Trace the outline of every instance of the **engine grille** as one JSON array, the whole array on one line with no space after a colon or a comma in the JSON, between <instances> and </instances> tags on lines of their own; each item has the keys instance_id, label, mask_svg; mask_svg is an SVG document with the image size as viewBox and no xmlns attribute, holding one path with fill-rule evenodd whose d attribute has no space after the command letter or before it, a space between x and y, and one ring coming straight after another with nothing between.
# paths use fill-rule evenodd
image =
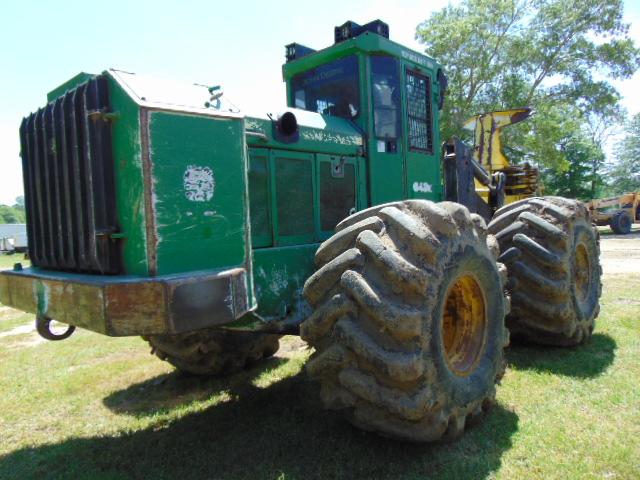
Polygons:
<instances>
[{"instance_id":1,"label":"engine grille","mask_svg":"<svg viewBox=\"0 0 640 480\"><path fill-rule=\"evenodd\" d=\"M21 150L25 191L25 203L27 218L28 250L33 265L44 268L91 273L114 274L121 272L120 247L117 240L110 236L119 230L115 202L114 169L111 146L111 126L105 114L110 111L107 79L103 76L97 76L63 95L23 120L20 128Z\"/></svg>"}]
</instances>

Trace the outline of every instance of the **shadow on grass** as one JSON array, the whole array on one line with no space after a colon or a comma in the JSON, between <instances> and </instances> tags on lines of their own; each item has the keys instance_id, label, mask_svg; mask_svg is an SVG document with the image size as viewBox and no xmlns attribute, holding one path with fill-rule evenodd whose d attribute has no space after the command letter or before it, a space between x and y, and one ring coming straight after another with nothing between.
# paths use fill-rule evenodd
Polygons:
<instances>
[{"instance_id":1,"label":"shadow on grass","mask_svg":"<svg viewBox=\"0 0 640 480\"><path fill-rule=\"evenodd\" d=\"M428 477L478 479L486 477L499 468L503 453L511 447L513 434L518 430L518 418L516 414L498 405L491 410L481 424L468 430L460 441L450 444L415 445L392 441L356 430L338 415L321 409L318 387L301 373L264 388L258 388L249 383L237 388L223 382L210 386L211 391L234 390L231 400L169 421L159 420L146 429L110 436L70 439L57 444L23 448L0 458L0 478L167 478L184 480L191 478L300 478L374 478L387 479ZM135 411L151 412L162 396L171 396L178 390L185 394L203 391L194 383L170 375L158 378L159 383L150 382L141 394L148 390L159 399ZM128 392L123 397L113 396L104 403L122 406L122 398L131 406Z\"/></svg>"},{"instance_id":2,"label":"shadow on grass","mask_svg":"<svg viewBox=\"0 0 640 480\"><path fill-rule=\"evenodd\" d=\"M602 374L614 361L617 345L614 339L608 335L596 332L586 344L572 348L560 347L548 347L518 342L514 342L507 352L507 360L510 367L520 370L533 370L574 377L583 378L595 377Z\"/></svg>"},{"instance_id":3,"label":"shadow on grass","mask_svg":"<svg viewBox=\"0 0 640 480\"><path fill-rule=\"evenodd\" d=\"M277 368L280 365L287 362L285 358L272 357L262 361L256 367L229 377L210 377L185 374L181 373L177 370L152 378L140 383L134 384L123 390L115 392L103 399L103 404L116 413L124 413L140 417L169 411L175 408L196 401L205 400L222 392L227 392L234 397L241 395L246 388L252 388L250 382L265 371Z\"/></svg>"}]
</instances>

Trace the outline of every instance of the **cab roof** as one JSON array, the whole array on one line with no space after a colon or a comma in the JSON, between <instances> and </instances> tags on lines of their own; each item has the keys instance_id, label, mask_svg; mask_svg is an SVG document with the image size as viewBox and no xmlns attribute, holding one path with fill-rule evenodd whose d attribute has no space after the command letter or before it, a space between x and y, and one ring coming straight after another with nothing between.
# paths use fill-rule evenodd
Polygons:
<instances>
[{"instance_id":1,"label":"cab roof","mask_svg":"<svg viewBox=\"0 0 640 480\"><path fill-rule=\"evenodd\" d=\"M300 56L293 54L295 58L288 61L282 67L284 81L288 81L294 76L334 60L354 53L377 54L385 54L402 59L417 66L429 69L435 72L441 67L433 58L399 44L374 31L365 29L360 31L356 36L344 40L340 40L330 46L318 51L294 43L287 46L287 57L290 58L290 48L298 48L301 52Z\"/></svg>"}]
</instances>

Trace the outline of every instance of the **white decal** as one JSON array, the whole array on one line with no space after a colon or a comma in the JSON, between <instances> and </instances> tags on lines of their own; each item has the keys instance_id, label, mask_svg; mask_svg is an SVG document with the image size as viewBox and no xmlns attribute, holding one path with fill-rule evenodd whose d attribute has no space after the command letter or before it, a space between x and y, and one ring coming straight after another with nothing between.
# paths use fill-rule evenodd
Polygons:
<instances>
[{"instance_id":1,"label":"white decal","mask_svg":"<svg viewBox=\"0 0 640 480\"><path fill-rule=\"evenodd\" d=\"M255 120L246 117L245 122L245 126L246 130L254 131L262 133L264 133L261 123Z\"/></svg>"},{"instance_id":2,"label":"white decal","mask_svg":"<svg viewBox=\"0 0 640 480\"><path fill-rule=\"evenodd\" d=\"M428 193L432 193L432 185L426 182L414 182L413 185L413 191L417 193L417 192Z\"/></svg>"},{"instance_id":3,"label":"white decal","mask_svg":"<svg viewBox=\"0 0 640 480\"><path fill-rule=\"evenodd\" d=\"M407 59L411 61L428 67L429 68L433 69L434 66L432 62L426 59L414 52L403 50L401 52L402 57Z\"/></svg>"},{"instance_id":4,"label":"white decal","mask_svg":"<svg viewBox=\"0 0 640 480\"><path fill-rule=\"evenodd\" d=\"M302 138L307 141L330 142L334 142L343 145L362 145L362 138L354 135L344 135L337 133L331 133L326 131L313 129L302 129L301 134Z\"/></svg>"},{"instance_id":5,"label":"white decal","mask_svg":"<svg viewBox=\"0 0 640 480\"><path fill-rule=\"evenodd\" d=\"M208 167L189 165L186 170L183 177L184 183L185 195L188 200L195 202L202 202L209 201L213 196L215 186L215 182L212 170Z\"/></svg>"}]
</instances>

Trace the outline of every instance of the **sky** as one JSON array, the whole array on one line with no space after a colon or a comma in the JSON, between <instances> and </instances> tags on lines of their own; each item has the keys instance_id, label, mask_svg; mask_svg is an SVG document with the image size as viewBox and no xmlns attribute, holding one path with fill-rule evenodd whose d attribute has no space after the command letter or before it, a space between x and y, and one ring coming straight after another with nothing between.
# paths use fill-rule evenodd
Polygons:
<instances>
[{"instance_id":1,"label":"sky","mask_svg":"<svg viewBox=\"0 0 640 480\"><path fill-rule=\"evenodd\" d=\"M448 0L378 0L364 1L324 0L320 2L246 0L215 2L211 0L151 1L30 0L3 3L0 21L0 63L3 73L0 78L0 204L13 204L23 190L19 150L18 128L22 118L46 104L46 93L80 72L98 73L112 67L128 71L194 83L223 86L226 98L243 110L270 111L285 108L285 89L281 74L285 44L296 42L317 49L333 44L333 27L350 20L361 24L379 18L390 25L390 39L419 51L425 50L414 38L416 25L447 4ZM631 79L614 83L623 96L623 104L632 115L640 110L640 72ZM625 20L632 25L631 34L640 46L640 1L625 0Z\"/></svg>"}]
</instances>

